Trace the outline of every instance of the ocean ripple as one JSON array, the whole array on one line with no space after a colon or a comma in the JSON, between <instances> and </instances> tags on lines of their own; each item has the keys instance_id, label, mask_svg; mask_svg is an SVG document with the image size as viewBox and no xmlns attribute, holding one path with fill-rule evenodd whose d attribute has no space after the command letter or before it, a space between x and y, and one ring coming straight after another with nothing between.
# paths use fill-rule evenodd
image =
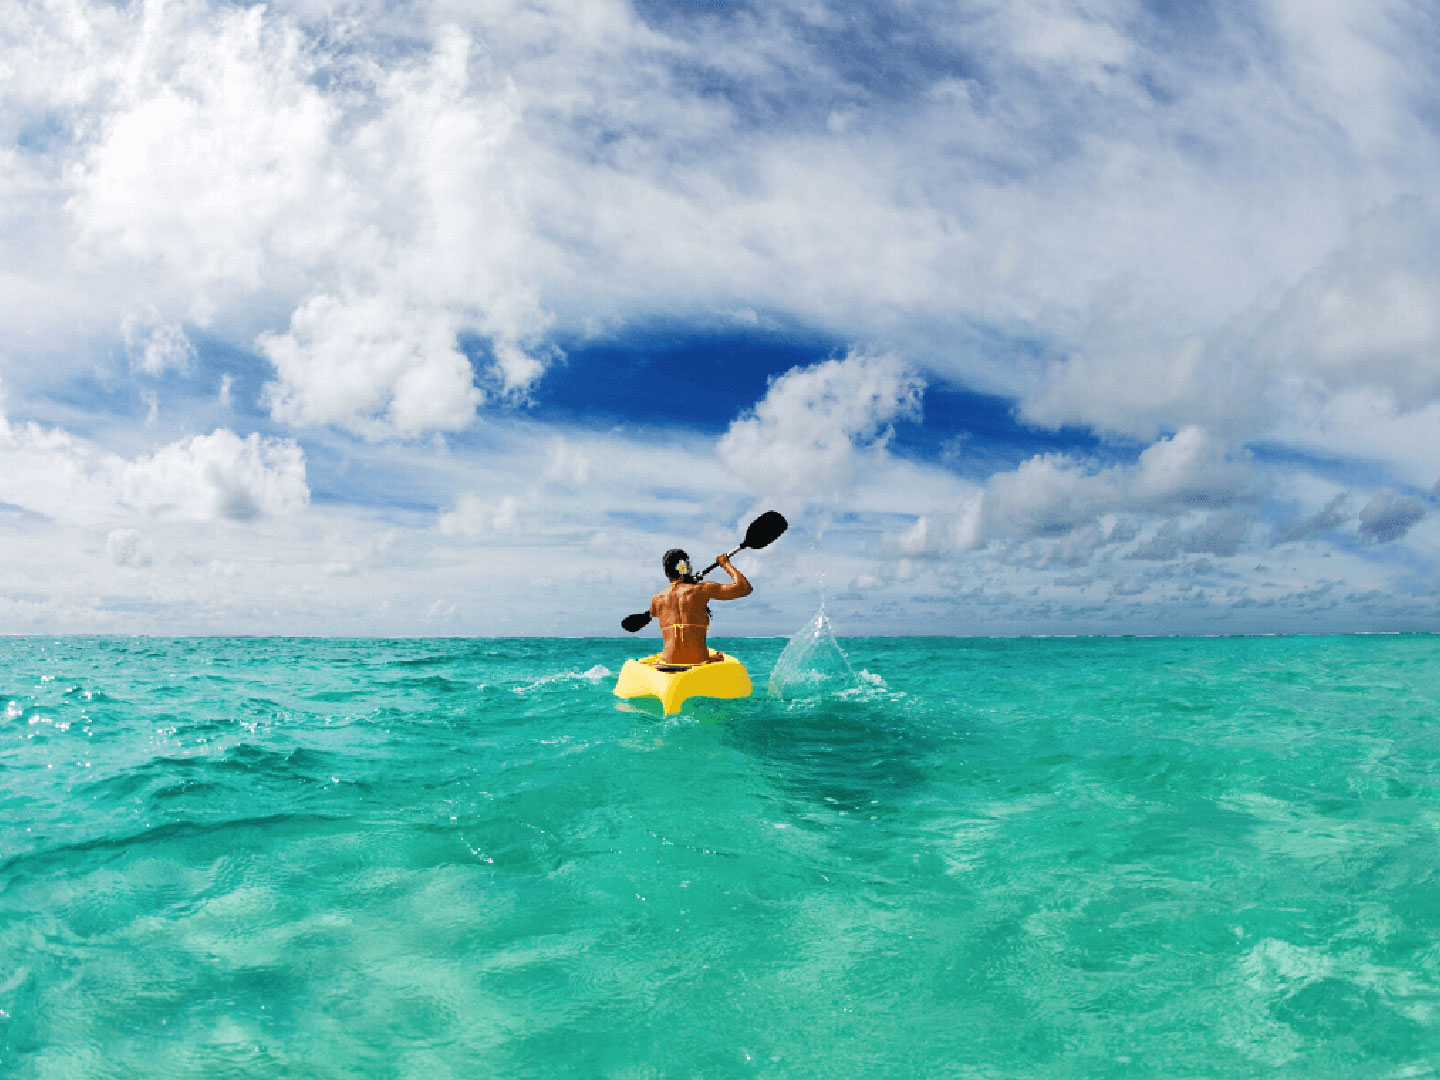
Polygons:
<instances>
[{"instance_id":1,"label":"ocean ripple","mask_svg":"<svg viewBox=\"0 0 1440 1080\"><path fill-rule=\"evenodd\" d=\"M674 717L616 707L611 682L635 641L451 641L6 639L0 669L0 1075L23 1077L405 1076L598 1076L1355 1077L1432 1075L1440 1053L1440 728L1440 643L1433 637L984 641L846 639L830 680L788 670L781 696L695 704ZM783 641L725 642L763 687Z\"/></svg>"}]
</instances>

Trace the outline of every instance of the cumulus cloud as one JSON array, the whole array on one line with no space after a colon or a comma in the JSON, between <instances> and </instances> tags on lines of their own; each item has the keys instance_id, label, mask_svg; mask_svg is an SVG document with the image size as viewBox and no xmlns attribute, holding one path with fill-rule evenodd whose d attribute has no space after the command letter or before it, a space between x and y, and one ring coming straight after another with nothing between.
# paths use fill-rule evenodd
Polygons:
<instances>
[{"instance_id":1,"label":"cumulus cloud","mask_svg":"<svg viewBox=\"0 0 1440 1080\"><path fill-rule=\"evenodd\" d=\"M1252 475L1245 454L1232 451L1225 442L1200 427L1190 426L1152 444L1140 454L1137 469L1127 477L1128 496L1133 505L1144 507L1173 504L1188 506L1228 504L1245 495L1252 482Z\"/></svg>"},{"instance_id":2,"label":"cumulus cloud","mask_svg":"<svg viewBox=\"0 0 1440 1080\"><path fill-rule=\"evenodd\" d=\"M244 438L226 429L184 439L132 459L120 458L60 429L33 424L15 425L0 417L0 499L56 520L70 522L100 521L139 514L159 519L186 521L249 521L262 516L290 514L309 503L303 452L292 440L266 439L254 433Z\"/></svg>"},{"instance_id":3,"label":"cumulus cloud","mask_svg":"<svg viewBox=\"0 0 1440 1080\"><path fill-rule=\"evenodd\" d=\"M912 526L889 537L890 546L902 554L941 556L981 548L996 541L1022 544L1008 555L1013 564L1040 568L1086 566L1101 548L1113 548L1137 536L1137 518L1164 523L1143 548L1142 558L1172 558L1187 551L1234 555L1249 533L1249 517L1233 512L1215 514L1182 530L1177 520L1200 509L1233 507L1255 498L1255 478L1246 454L1227 450L1224 442L1200 428L1186 428L1147 447L1133 464L1102 467L1062 454L1037 454L1014 469L997 473L956 509L921 514Z\"/></svg>"},{"instance_id":4,"label":"cumulus cloud","mask_svg":"<svg viewBox=\"0 0 1440 1080\"><path fill-rule=\"evenodd\" d=\"M893 421L918 417L923 382L898 356L854 351L844 357L792 370L772 380L766 395L751 412L733 422L718 446L722 459L758 491L817 496L835 493L853 482L858 455L881 455L891 436Z\"/></svg>"},{"instance_id":5,"label":"cumulus cloud","mask_svg":"<svg viewBox=\"0 0 1440 1080\"><path fill-rule=\"evenodd\" d=\"M285 335L262 335L258 346L274 366L279 379L267 385L265 395L275 418L299 425L330 424L370 437L415 436L431 430L453 431L467 426L484 396L474 384L470 363L455 347L455 328L442 312L418 311L385 297L339 300L323 295L310 300L295 312Z\"/></svg>"},{"instance_id":6,"label":"cumulus cloud","mask_svg":"<svg viewBox=\"0 0 1440 1080\"><path fill-rule=\"evenodd\" d=\"M489 499L473 492L465 492L458 498L454 508L440 515L438 527L442 535L472 540L514 530L518 524L523 504L518 496L507 494L495 499Z\"/></svg>"},{"instance_id":7,"label":"cumulus cloud","mask_svg":"<svg viewBox=\"0 0 1440 1080\"><path fill-rule=\"evenodd\" d=\"M981 496L973 496L962 503L960 510L952 512L942 511L921 514L910 526L889 538L892 547L899 553L906 556L937 555L965 551L977 546L982 500Z\"/></svg>"},{"instance_id":8,"label":"cumulus cloud","mask_svg":"<svg viewBox=\"0 0 1440 1080\"><path fill-rule=\"evenodd\" d=\"M1133 560L1170 561L1182 554L1210 554L1229 557L1237 554L1246 539L1252 524L1247 517L1234 513L1221 513L1208 516L1195 524L1185 527L1173 519L1163 523L1154 535L1138 544L1127 556Z\"/></svg>"},{"instance_id":9,"label":"cumulus cloud","mask_svg":"<svg viewBox=\"0 0 1440 1080\"><path fill-rule=\"evenodd\" d=\"M1410 197L1359 222L1354 238L1296 284L1262 329L1256 351L1288 373L1338 388L1365 386L1386 390L1401 410L1422 406L1440 392L1440 225L1440 221L1418 198Z\"/></svg>"},{"instance_id":10,"label":"cumulus cloud","mask_svg":"<svg viewBox=\"0 0 1440 1080\"><path fill-rule=\"evenodd\" d=\"M169 370L187 372L196 353L182 326L153 318L143 318L132 315L122 325L122 335L131 355L132 364L135 369L151 376L158 376Z\"/></svg>"},{"instance_id":11,"label":"cumulus cloud","mask_svg":"<svg viewBox=\"0 0 1440 1080\"><path fill-rule=\"evenodd\" d=\"M1375 494L1360 511L1358 530L1358 535L1361 541L1368 544L1383 544L1401 539L1426 515L1426 507L1419 499L1400 495L1393 491L1385 490Z\"/></svg>"},{"instance_id":12,"label":"cumulus cloud","mask_svg":"<svg viewBox=\"0 0 1440 1080\"><path fill-rule=\"evenodd\" d=\"M260 6L215 12L199 0L123 10L81 3L67 28L32 17L43 43L20 51L17 61L66 91L73 167L58 226L70 231L79 262L114 279L102 301L129 290L155 299L161 327L184 321L232 335L289 307L289 327L266 330L255 345L276 367L269 400L277 418L295 424L332 424L374 438L464 427L482 400L459 344L463 334L484 343L481 375L501 395L523 395L556 353L540 339L549 321L525 262L533 248L517 170L502 157L517 118L513 84L486 71L467 31L441 25L423 47L395 50L339 26L327 41L317 39L302 10ZM133 343L137 368L150 374L178 364L184 352L172 335Z\"/></svg>"},{"instance_id":13,"label":"cumulus cloud","mask_svg":"<svg viewBox=\"0 0 1440 1080\"><path fill-rule=\"evenodd\" d=\"M977 524L977 540L1059 535L1113 512L1179 513L1198 506L1226 506L1246 496L1253 480L1244 456L1230 453L1223 442L1202 429L1190 426L1145 448L1134 465L1094 469L1063 454L1036 455L1012 471L995 474L986 486Z\"/></svg>"},{"instance_id":14,"label":"cumulus cloud","mask_svg":"<svg viewBox=\"0 0 1440 1080\"><path fill-rule=\"evenodd\" d=\"M1074 529L1054 541L1042 541L1024 545L1011 555L1009 561L1014 565L1028 566L1037 569L1075 568L1089 565L1099 551L1125 542L1135 537L1137 527L1131 519L1106 515L1098 520Z\"/></svg>"},{"instance_id":15,"label":"cumulus cloud","mask_svg":"<svg viewBox=\"0 0 1440 1080\"><path fill-rule=\"evenodd\" d=\"M125 256L142 263L156 261L192 283L190 317L205 322L230 289L258 289L285 253L312 264L319 244L339 240L333 208L349 194L336 187L326 159L337 108L311 80L315 62L297 28L285 19L267 18L264 7L214 12L194 2L148 6L112 14L89 4L76 7L70 38L50 41L56 60L74 65L64 75L93 92L97 137L86 145L69 209L83 242L94 258Z\"/></svg>"},{"instance_id":16,"label":"cumulus cloud","mask_svg":"<svg viewBox=\"0 0 1440 1080\"><path fill-rule=\"evenodd\" d=\"M248 521L266 515L291 513L309 501L302 450L292 441L261 438L257 433L243 438L224 428L215 432L174 443L135 461L109 465L109 470L117 479L122 502L147 514L205 520Z\"/></svg>"}]
</instances>

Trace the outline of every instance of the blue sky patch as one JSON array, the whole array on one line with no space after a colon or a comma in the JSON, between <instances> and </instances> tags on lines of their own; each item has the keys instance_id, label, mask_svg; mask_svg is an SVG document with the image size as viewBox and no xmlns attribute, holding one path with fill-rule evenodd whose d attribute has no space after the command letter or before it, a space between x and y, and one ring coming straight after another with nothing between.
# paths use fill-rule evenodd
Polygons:
<instances>
[{"instance_id":1,"label":"blue sky patch","mask_svg":"<svg viewBox=\"0 0 1440 1080\"><path fill-rule=\"evenodd\" d=\"M720 435L737 416L752 408L765 395L771 378L795 367L823 361L840 349L839 342L819 335L714 334L677 331L640 331L625 341L572 346L566 349L566 360L549 370L534 390L529 410L540 420L561 420L592 427L622 426L679 428Z\"/></svg>"}]
</instances>

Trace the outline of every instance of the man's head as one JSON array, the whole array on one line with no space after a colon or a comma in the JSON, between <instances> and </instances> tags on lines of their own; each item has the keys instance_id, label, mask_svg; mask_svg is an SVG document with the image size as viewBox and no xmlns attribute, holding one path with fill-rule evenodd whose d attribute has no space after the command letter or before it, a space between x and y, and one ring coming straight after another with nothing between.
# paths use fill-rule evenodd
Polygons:
<instances>
[{"instance_id":1,"label":"man's head","mask_svg":"<svg viewBox=\"0 0 1440 1080\"><path fill-rule=\"evenodd\" d=\"M668 579L672 581L688 581L693 579L693 568L688 555L683 549L675 548L667 551L663 558L663 568Z\"/></svg>"}]
</instances>

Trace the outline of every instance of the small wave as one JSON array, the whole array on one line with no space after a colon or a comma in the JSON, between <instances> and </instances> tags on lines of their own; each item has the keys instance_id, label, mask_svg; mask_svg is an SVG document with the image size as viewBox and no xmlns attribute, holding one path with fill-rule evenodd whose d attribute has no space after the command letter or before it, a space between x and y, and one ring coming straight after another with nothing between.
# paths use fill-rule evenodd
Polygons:
<instances>
[{"instance_id":1,"label":"small wave","mask_svg":"<svg viewBox=\"0 0 1440 1080\"><path fill-rule=\"evenodd\" d=\"M415 668L436 666L455 663L455 657L448 655L430 655L419 657L394 659L389 662L394 666L405 668Z\"/></svg>"},{"instance_id":2,"label":"small wave","mask_svg":"<svg viewBox=\"0 0 1440 1080\"><path fill-rule=\"evenodd\" d=\"M390 688L408 691L435 692L447 694L469 691L473 685L470 681L453 679L439 674L430 674L422 676L408 676L389 680L385 685Z\"/></svg>"},{"instance_id":3,"label":"small wave","mask_svg":"<svg viewBox=\"0 0 1440 1080\"><path fill-rule=\"evenodd\" d=\"M370 691L363 689L355 689L353 690L335 690L318 692L308 695L308 700L324 704L342 704L365 699L370 696Z\"/></svg>"},{"instance_id":4,"label":"small wave","mask_svg":"<svg viewBox=\"0 0 1440 1080\"><path fill-rule=\"evenodd\" d=\"M582 672L573 671L544 676L532 682L511 689L513 693L522 694L559 683L581 681L596 683L611 676L613 672L602 664L596 664Z\"/></svg>"},{"instance_id":5,"label":"small wave","mask_svg":"<svg viewBox=\"0 0 1440 1080\"><path fill-rule=\"evenodd\" d=\"M68 843L61 843L15 854L0 861L0 873L15 881L40 873L57 866L75 870L75 860L90 855L107 855L153 845L163 845L179 840L225 837L228 833L253 833L271 835L279 828L303 829L312 832L340 831L347 827L345 817L333 814L291 812L207 821L171 822L131 832L121 832Z\"/></svg>"}]
</instances>

